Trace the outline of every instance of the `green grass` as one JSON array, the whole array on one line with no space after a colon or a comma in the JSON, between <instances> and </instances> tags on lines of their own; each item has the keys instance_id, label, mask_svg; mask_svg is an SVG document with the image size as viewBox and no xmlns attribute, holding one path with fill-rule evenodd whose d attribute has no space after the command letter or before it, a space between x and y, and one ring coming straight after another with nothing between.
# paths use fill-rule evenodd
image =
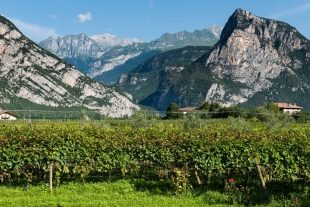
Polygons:
<instances>
[{"instance_id":1,"label":"green grass","mask_svg":"<svg viewBox=\"0 0 310 207\"><path fill-rule=\"evenodd\" d=\"M178 195L174 195L170 189L163 190L162 186L160 186L160 182L154 183L153 187L150 187L150 183L143 181L131 180L120 180L111 183L107 182L85 183L84 187L81 182L71 182L63 183L51 193L47 184L43 184L29 187L27 192L24 187L19 186L17 187L0 186L0 206L21 206L25 207L32 206L114 206L182 206L198 207L203 206L212 206L216 207L227 206L244 206L240 204L232 204L230 196L222 191L216 190L194 190ZM255 198L259 200L259 204L251 203L248 206L309 206L308 198L298 197L299 202L295 204L294 199L272 199L267 202L263 201L263 196Z\"/></svg>"},{"instance_id":2,"label":"green grass","mask_svg":"<svg viewBox=\"0 0 310 207\"><path fill-rule=\"evenodd\" d=\"M59 188L51 193L47 185L37 186L31 186L28 191L21 187L0 187L0 206L227 206L229 201L227 196L215 191L211 191L204 193L198 195L194 193L188 193L176 196L169 193L164 193L158 190L157 192L151 192L148 190L137 190L134 184L128 180L120 180L113 183L102 182L98 183L86 183L84 187L81 183L75 183L71 182L66 184L62 184Z\"/></svg>"}]
</instances>

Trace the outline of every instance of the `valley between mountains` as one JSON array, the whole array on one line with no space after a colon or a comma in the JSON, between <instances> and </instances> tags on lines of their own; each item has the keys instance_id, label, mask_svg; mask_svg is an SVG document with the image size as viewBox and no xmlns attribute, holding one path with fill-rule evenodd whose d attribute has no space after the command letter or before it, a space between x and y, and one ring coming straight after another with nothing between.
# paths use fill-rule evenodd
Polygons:
<instances>
[{"instance_id":1,"label":"valley between mountains","mask_svg":"<svg viewBox=\"0 0 310 207\"><path fill-rule=\"evenodd\" d=\"M268 102L281 102L296 103L306 109L310 110L310 42L292 26L286 23L257 16L248 11L237 9L229 18L224 27L214 25L204 29L192 32L184 31L174 34L165 34L153 41L147 42L137 39L119 39L115 36L108 34L89 36L83 34L60 37L51 37L37 44L27 38L8 20L1 16L0 21L0 107L24 109L46 107L55 108L59 107L94 110L106 116L118 117L131 116L134 111L145 107L151 107L158 111L165 111L171 102L175 102L181 107L193 106L198 107L203 101L218 102L223 106L236 105L246 108L261 106Z\"/></svg>"}]
</instances>

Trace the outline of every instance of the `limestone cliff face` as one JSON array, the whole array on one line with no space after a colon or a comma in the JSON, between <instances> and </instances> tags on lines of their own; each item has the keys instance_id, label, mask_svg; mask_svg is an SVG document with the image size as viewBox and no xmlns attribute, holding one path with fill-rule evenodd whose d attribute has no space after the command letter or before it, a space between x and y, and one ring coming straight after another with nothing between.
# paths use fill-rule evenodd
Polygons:
<instances>
[{"instance_id":1,"label":"limestone cliff face","mask_svg":"<svg viewBox=\"0 0 310 207\"><path fill-rule=\"evenodd\" d=\"M245 87L240 89L237 93L225 95L225 86L218 84L213 84L210 88L205 100L214 101L218 101L224 104L235 104L246 101L257 92L265 90L273 86L273 79L277 78L281 72L290 69L295 70L303 67L302 61L289 56L294 52L306 48L308 40L301 36L296 29L285 23L276 21L269 19L260 18L247 11L238 9L229 19L224 28L221 35L220 40L213 48L211 52L205 57L204 63L206 67L210 68L213 74L219 79L227 79L244 84Z\"/></svg>"},{"instance_id":2,"label":"limestone cliff face","mask_svg":"<svg viewBox=\"0 0 310 207\"><path fill-rule=\"evenodd\" d=\"M247 11L237 9L229 19L222 31L219 41L214 45L210 51L204 54L191 64L181 67L175 59L166 58L166 62L173 63L165 66L166 70L162 71L156 91L140 103L155 107L157 110L164 110L169 106L169 102L176 102L180 107L193 106L198 106L204 101L218 102L225 106L236 104L246 107L256 107L264 104L267 102L284 102L297 103L306 109L310 108L309 104L310 78L310 41L303 36L293 27L283 22L258 17ZM174 70L168 70L170 68L178 68Z\"/></svg>"},{"instance_id":3,"label":"limestone cliff face","mask_svg":"<svg viewBox=\"0 0 310 207\"><path fill-rule=\"evenodd\" d=\"M126 115L131 115L134 109L139 109L139 107L131 102L127 97L116 92L112 87L108 87L92 80L77 70L75 67L43 49L33 42L25 37L21 33L13 24L3 17L0 17L0 104L3 103L9 104L14 97L25 99L33 103L43 105L55 107L62 106L83 106L98 111L102 114L118 117Z\"/></svg>"}]
</instances>

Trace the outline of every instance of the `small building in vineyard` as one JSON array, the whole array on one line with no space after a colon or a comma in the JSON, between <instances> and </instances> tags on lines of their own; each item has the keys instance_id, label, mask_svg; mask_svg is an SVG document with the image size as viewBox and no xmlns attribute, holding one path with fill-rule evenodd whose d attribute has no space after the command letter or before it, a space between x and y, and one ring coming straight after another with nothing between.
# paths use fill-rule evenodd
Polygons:
<instances>
[{"instance_id":1,"label":"small building in vineyard","mask_svg":"<svg viewBox=\"0 0 310 207\"><path fill-rule=\"evenodd\" d=\"M275 103L279 108L279 109L285 113L291 114L290 115L294 113L299 112L301 111L302 107L296 105L295 103L293 104L281 102L277 103Z\"/></svg>"},{"instance_id":2,"label":"small building in vineyard","mask_svg":"<svg viewBox=\"0 0 310 207\"><path fill-rule=\"evenodd\" d=\"M188 114L186 113L192 111L196 109L195 107L186 107L184 108L180 108L179 111L182 112L184 113L182 114Z\"/></svg>"},{"instance_id":3,"label":"small building in vineyard","mask_svg":"<svg viewBox=\"0 0 310 207\"><path fill-rule=\"evenodd\" d=\"M18 117L19 116L11 112L4 110L0 108L0 120L16 120Z\"/></svg>"}]
</instances>

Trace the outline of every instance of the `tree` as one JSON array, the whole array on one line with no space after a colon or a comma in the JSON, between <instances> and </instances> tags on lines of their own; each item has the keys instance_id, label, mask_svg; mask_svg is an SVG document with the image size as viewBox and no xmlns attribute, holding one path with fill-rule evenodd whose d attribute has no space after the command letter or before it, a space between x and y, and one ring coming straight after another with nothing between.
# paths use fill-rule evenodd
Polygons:
<instances>
[{"instance_id":1,"label":"tree","mask_svg":"<svg viewBox=\"0 0 310 207\"><path fill-rule=\"evenodd\" d=\"M292 117L299 123L309 123L310 121L310 112L305 111L302 111L294 113L293 112Z\"/></svg>"},{"instance_id":2,"label":"tree","mask_svg":"<svg viewBox=\"0 0 310 207\"><path fill-rule=\"evenodd\" d=\"M209 111L211 105L210 102L206 101L204 102L200 105L199 110L205 110Z\"/></svg>"},{"instance_id":3,"label":"tree","mask_svg":"<svg viewBox=\"0 0 310 207\"><path fill-rule=\"evenodd\" d=\"M147 115L142 112L144 111L136 110L133 114L131 118L132 120L132 126L135 128L140 128L147 127L148 125L148 120L146 116Z\"/></svg>"},{"instance_id":4,"label":"tree","mask_svg":"<svg viewBox=\"0 0 310 207\"><path fill-rule=\"evenodd\" d=\"M269 111L276 113L280 112L280 110L277 104L270 102L272 103L265 104L264 107L266 109Z\"/></svg>"},{"instance_id":5,"label":"tree","mask_svg":"<svg viewBox=\"0 0 310 207\"><path fill-rule=\"evenodd\" d=\"M220 110L221 109L221 105L217 102L212 102L209 109L210 112L216 112Z\"/></svg>"},{"instance_id":6,"label":"tree","mask_svg":"<svg viewBox=\"0 0 310 207\"><path fill-rule=\"evenodd\" d=\"M183 113L179 111L180 107L175 103L170 103L170 104L167 109L166 112L166 118L169 119L177 119L182 117L183 115Z\"/></svg>"},{"instance_id":7,"label":"tree","mask_svg":"<svg viewBox=\"0 0 310 207\"><path fill-rule=\"evenodd\" d=\"M217 112L222 108L220 104L217 102L213 102L211 103L207 101L204 102L200 105L199 110L205 111L201 113L201 118L203 119L207 119L212 117L213 118L218 118L217 115L218 114L210 113L205 113L208 112Z\"/></svg>"},{"instance_id":8,"label":"tree","mask_svg":"<svg viewBox=\"0 0 310 207\"><path fill-rule=\"evenodd\" d=\"M234 105L232 106L220 108L218 112L220 113L216 114L215 114L214 118L221 118L236 117L234 118L238 117L241 117L242 115L242 110L237 107L237 106Z\"/></svg>"}]
</instances>

